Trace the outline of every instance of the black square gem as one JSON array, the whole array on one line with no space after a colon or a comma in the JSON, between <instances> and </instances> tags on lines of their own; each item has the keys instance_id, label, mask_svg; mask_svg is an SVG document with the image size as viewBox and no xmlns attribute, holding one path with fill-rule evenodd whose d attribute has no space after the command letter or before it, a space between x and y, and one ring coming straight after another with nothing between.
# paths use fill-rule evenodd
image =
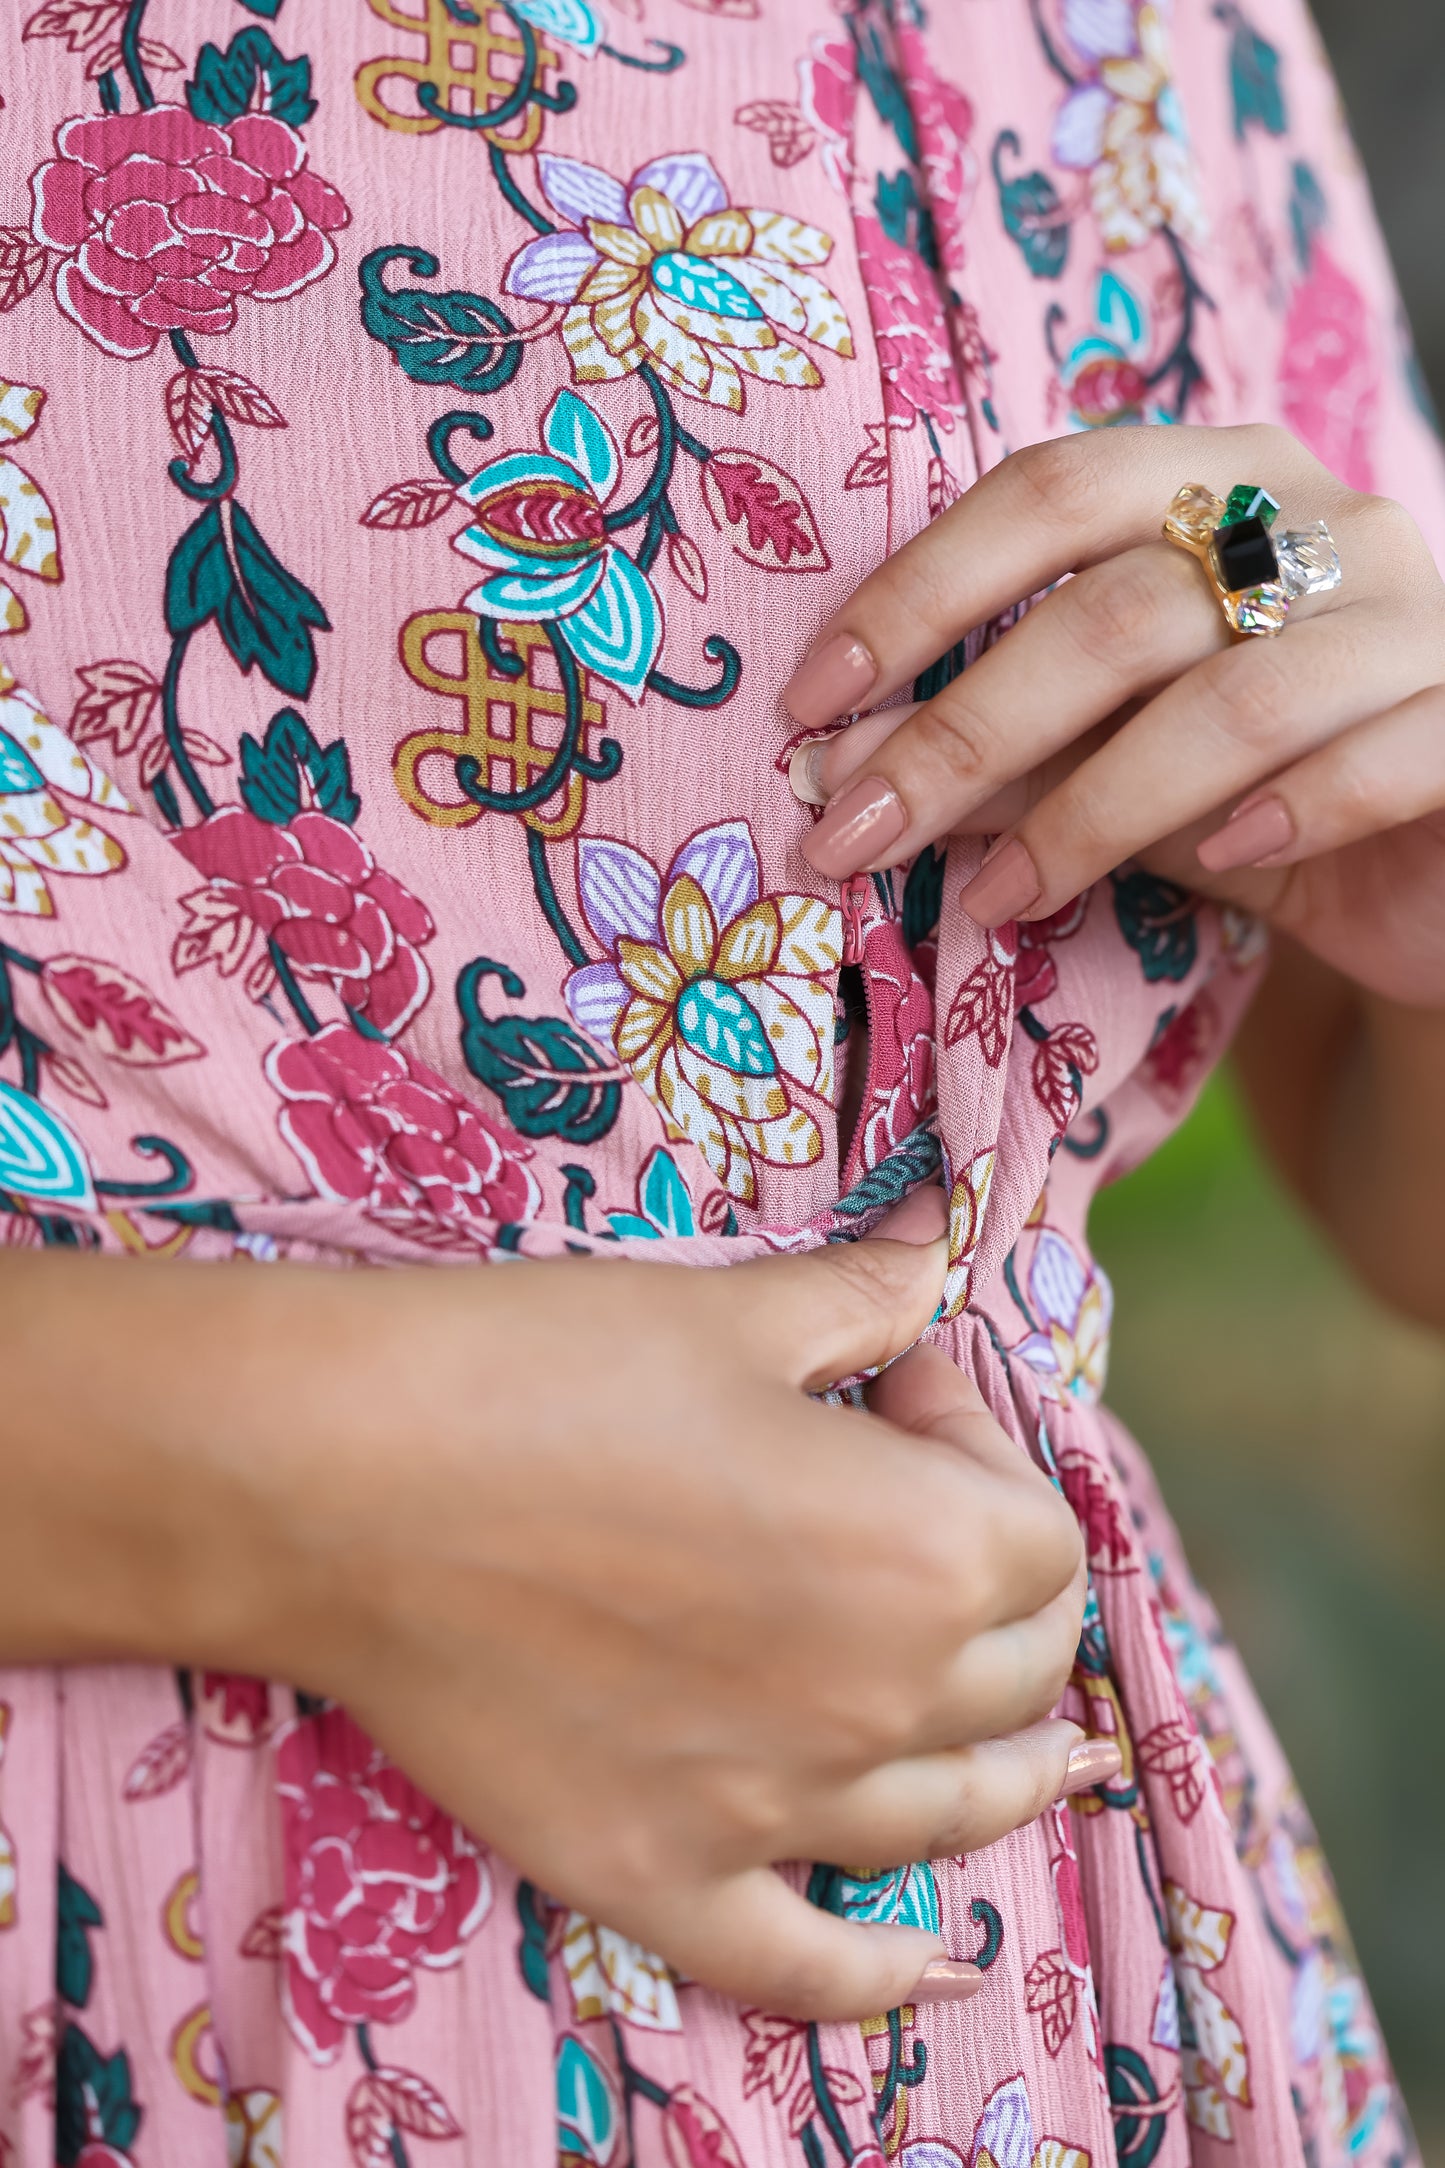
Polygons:
<instances>
[{"instance_id":1,"label":"black square gem","mask_svg":"<svg viewBox=\"0 0 1445 2168\"><path fill-rule=\"evenodd\" d=\"M1232 593L1278 581L1279 569L1276 551L1268 529L1261 518L1252 517L1217 528L1213 544L1219 571L1227 590Z\"/></svg>"}]
</instances>

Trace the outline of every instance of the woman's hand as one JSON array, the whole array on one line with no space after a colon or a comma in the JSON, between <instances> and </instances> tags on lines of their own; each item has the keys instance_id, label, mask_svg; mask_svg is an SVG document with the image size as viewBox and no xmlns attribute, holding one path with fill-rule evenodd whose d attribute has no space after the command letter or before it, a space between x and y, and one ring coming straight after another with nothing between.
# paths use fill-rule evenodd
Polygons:
<instances>
[{"instance_id":1,"label":"woman's hand","mask_svg":"<svg viewBox=\"0 0 1445 2168\"><path fill-rule=\"evenodd\" d=\"M1046 916L1127 857L1257 911L1371 992L1409 1003L1445 1000L1445 589L1418 529L1399 505L1351 492L1279 428L1114 430L1042 443L1011 456L869 578L838 611L783 694L793 718L810 731L897 693L972 628L1073 573L943 692L911 712L868 715L811 756L813 795L827 807L802 849L818 871L835 879L898 862L947 832L1000 838L961 899L982 925ZM1345 578L1336 592L1295 602L1282 635L1233 641L1203 568L1160 533L1174 491L1196 481L1225 496L1236 482L1262 483L1282 504L1279 528L1325 519L1336 540Z\"/></svg>"},{"instance_id":2,"label":"woman's hand","mask_svg":"<svg viewBox=\"0 0 1445 2168\"><path fill-rule=\"evenodd\" d=\"M153 1265L11 1252L0 1264L10 1565L0 1590L0 1662L139 1660L264 1673L342 1700L411 1778L551 1895L641 1941L708 1986L791 2015L842 2019L983 1984L969 1963L924 1970L945 1953L921 1930L850 1924L808 1905L770 1864L800 1857L882 1866L974 1848L1035 1817L1053 1797L1112 1773L1111 1749L1048 1717L1072 1665L1082 1610L1081 1542L1070 1510L939 1351L916 1349L872 1387L873 1414L818 1403L810 1392L907 1348L933 1315L945 1271L942 1195L934 1189L897 1208L887 1238L707 1272L620 1259L517 1263L483 1271L324 1272L291 1267ZM71 1361L77 1314L86 1317L86 1363Z\"/></svg>"}]
</instances>

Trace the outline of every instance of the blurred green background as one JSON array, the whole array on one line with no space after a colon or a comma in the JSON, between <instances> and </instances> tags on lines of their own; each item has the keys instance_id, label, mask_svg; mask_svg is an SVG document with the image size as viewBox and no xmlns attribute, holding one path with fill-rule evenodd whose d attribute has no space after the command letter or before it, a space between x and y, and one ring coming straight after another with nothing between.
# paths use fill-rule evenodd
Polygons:
<instances>
[{"instance_id":1,"label":"blurred green background","mask_svg":"<svg viewBox=\"0 0 1445 2168\"><path fill-rule=\"evenodd\" d=\"M1187 1126L1149 1165L1099 1199L1092 1231L1118 1295L1109 1400L1148 1446L1199 1573L1248 1661L1321 1829L1430 2167L1445 2168L1445 1983L1445 1740L1440 1719L1445 1649L1445 1343L1389 1317L1356 1288L1259 1159L1227 1076L1212 1086ZM1445 289L1440 240L1445 191L1445 5L1439 0L1315 0L1437 401L1445 410Z\"/></svg>"},{"instance_id":2,"label":"blurred green background","mask_svg":"<svg viewBox=\"0 0 1445 2168\"><path fill-rule=\"evenodd\" d=\"M1147 1446L1196 1568L1246 1658L1318 1823L1430 2166L1445 2168L1445 1851L1440 1824L1445 1748L1439 1713L1445 1662L1445 1342L1390 1317L1354 1286L1259 1157L1228 1075L1214 1081L1188 1123L1150 1163L1098 1199L1091 1233L1118 1297L1108 1400Z\"/></svg>"}]
</instances>

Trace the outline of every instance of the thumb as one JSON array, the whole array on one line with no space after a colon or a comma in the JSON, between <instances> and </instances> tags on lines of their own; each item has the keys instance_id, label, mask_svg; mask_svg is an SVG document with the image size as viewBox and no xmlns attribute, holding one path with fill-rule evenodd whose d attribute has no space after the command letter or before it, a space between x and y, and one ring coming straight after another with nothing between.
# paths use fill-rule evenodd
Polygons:
<instances>
[{"instance_id":1,"label":"thumb","mask_svg":"<svg viewBox=\"0 0 1445 2168\"><path fill-rule=\"evenodd\" d=\"M986 1975L972 1962L949 1960L939 1938L919 1928L851 1923L813 1905L770 1868L758 1867L650 1907L641 1938L688 1978L731 1999L785 2017L807 2021L861 2021L910 2002L964 1999L982 1988Z\"/></svg>"},{"instance_id":2,"label":"thumb","mask_svg":"<svg viewBox=\"0 0 1445 2168\"><path fill-rule=\"evenodd\" d=\"M912 1194L884 1218L876 1233L862 1240L830 1244L808 1253L758 1259L730 1269L725 1280L749 1360L766 1374L813 1391L891 1360L918 1339L937 1313L947 1269L948 1210L940 1188L934 1183Z\"/></svg>"}]
</instances>

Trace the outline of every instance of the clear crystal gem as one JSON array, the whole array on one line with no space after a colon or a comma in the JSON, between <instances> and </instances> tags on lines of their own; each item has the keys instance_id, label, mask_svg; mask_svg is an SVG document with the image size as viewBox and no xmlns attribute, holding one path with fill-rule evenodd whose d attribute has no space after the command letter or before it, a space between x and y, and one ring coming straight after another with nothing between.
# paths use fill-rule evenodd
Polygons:
<instances>
[{"instance_id":1,"label":"clear crystal gem","mask_svg":"<svg viewBox=\"0 0 1445 2168\"><path fill-rule=\"evenodd\" d=\"M1276 545L1281 582L1292 599L1330 592L1340 585L1342 576L1337 550L1326 523L1319 521L1299 530L1288 530L1278 538Z\"/></svg>"},{"instance_id":2,"label":"clear crystal gem","mask_svg":"<svg viewBox=\"0 0 1445 2168\"><path fill-rule=\"evenodd\" d=\"M1281 584L1268 582L1223 597L1226 613L1234 630L1242 634L1267 635L1277 633L1285 623L1290 606L1290 598Z\"/></svg>"},{"instance_id":3,"label":"clear crystal gem","mask_svg":"<svg viewBox=\"0 0 1445 2168\"><path fill-rule=\"evenodd\" d=\"M1214 493L1200 485L1189 485L1179 490L1172 503L1165 523L1167 535L1191 545L1203 545L1223 519L1224 503Z\"/></svg>"}]
</instances>

